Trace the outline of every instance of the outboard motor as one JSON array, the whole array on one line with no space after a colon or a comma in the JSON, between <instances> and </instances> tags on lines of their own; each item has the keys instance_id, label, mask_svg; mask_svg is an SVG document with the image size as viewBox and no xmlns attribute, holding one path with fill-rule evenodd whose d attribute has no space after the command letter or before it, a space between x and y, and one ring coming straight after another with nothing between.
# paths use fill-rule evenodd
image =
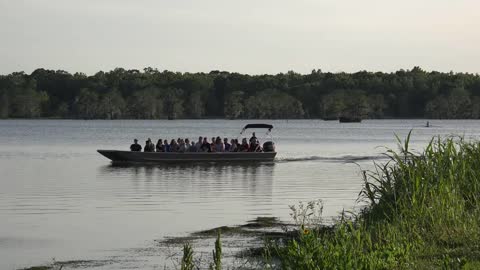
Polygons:
<instances>
[{"instance_id":1,"label":"outboard motor","mask_svg":"<svg viewBox=\"0 0 480 270\"><path fill-rule=\"evenodd\" d=\"M263 144L263 151L266 152L275 152L275 146L273 142L272 141L268 141Z\"/></svg>"}]
</instances>

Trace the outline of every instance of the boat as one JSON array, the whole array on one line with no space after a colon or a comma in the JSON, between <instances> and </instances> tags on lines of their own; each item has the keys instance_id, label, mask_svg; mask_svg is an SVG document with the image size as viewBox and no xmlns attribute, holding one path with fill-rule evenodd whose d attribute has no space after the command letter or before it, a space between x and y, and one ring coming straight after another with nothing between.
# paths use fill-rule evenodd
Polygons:
<instances>
[{"instance_id":1,"label":"boat","mask_svg":"<svg viewBox=\"0 0 480 270\"><path fill-rule=\"evenodd\" d=\"M339 122L342 123L359 123L363 120L359 117L349 117L341 116L343 117L339 117Z\"/></svg>"},{"instance_id":2,"label":"boat","mask_svg":"<svg viewBox=\"0 0 480 270\"><path fill-rule=\"evenodd\" d=\"M264 162L273 161L276 155L275 147L271 133L273 126L268 124L247 124L240 133L241 136L247 129L268 129L267 134L269 134L272 139L263 143L263 152L186 152L182 153L178 152L139 152L119 150L97 150L97 152L109 159L114 163L158 163L175 162L179 163L188 162L236 162L245 161Z\"/></svg>"}]
</instances>

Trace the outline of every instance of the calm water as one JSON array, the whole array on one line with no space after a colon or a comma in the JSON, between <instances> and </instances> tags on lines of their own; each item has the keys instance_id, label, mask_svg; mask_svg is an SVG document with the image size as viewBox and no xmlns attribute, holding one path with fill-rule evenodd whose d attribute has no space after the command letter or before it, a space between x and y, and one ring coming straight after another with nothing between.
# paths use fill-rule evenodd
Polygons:
<instances>
[{"instance_id":1,"label":"calm water","mask_svg":"<svg viewBox=\"0 0 480 270\"><path fill-rule=\"evenodd\" d=\"M3 120L0 124L0 269L10 269L50 262L53 257L58 260L127 258L125 264L127 268L164 268L155 263L156 254L147 254L155 240L223 225L241 224L258 216L276 216L285 221L290 221L288 205L321 198L325 205L324 215L335 216L340 210L353 208L362 183L359 168L371 168L373 160L384 150L381 146L395 147L394 134L404 137L413 128L413 143L420 150L432 136L458 134L470 138L480 136L480 121L430 121L432 128L424 128L425 120L374 120L356 124L342 124L315 120L281 121L259 121L273 124L278 154L277 162L265 164L207 164L119 167L111 166L108 160L96 153L96 149L127 149L134 137L144 142L147 137L167 139L182 137L196 138L202 136L236 137L246 121L201 120L163 121L117 121Z\"/></svg>"}]
</instances>

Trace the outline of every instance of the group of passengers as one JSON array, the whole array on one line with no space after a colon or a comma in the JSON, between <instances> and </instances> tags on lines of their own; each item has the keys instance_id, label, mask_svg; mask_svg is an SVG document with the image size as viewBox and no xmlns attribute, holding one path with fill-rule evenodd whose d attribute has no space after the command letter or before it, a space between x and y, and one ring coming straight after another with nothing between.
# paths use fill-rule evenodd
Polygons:
<instances>
[{"instance_id":1,"label":"group of passengers","mask_svg":"<svg viewBox=\"0 0 480 270\"><path fill-rule=\"evenodd\" d=\"M191 141L188 138L184 139L179 138L176 140L172 139L170 143L166 140L159 139L155 145L149 137L145 143L144 152L177 152L181 153L190 152L261 152L262 149L254 132L248 142L246 138L243 138L241 143L236 139L231 139L229 143L228 138L221 139L220 137L212 137L210 143L207 137L199 137L197 142ZM131 151L142 151L142 147L136 138L130 148Z\"/></svg>"}]
</instances>

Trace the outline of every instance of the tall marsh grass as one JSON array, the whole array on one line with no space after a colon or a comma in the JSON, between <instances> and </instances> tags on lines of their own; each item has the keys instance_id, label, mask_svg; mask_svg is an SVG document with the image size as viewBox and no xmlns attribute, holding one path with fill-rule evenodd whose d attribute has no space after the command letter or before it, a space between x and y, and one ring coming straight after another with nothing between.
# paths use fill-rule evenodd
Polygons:
<instances>
[{"instance_id":1,"label":"tall marsh grass","mask_svg":"<svg viewBox=\"0 0 480 270\"><path fill-rule=\"evenodd\" d=\"M414 153L409 149L410 133L403 143L399 140L400 151L387 150L388 163L374 165L376 169L364 173L365 186L360 193L359 199L366 201L367 205L360 213L348 216L343 214L333 227L323 227L319 224L301 224L298 236L267 246L267 253L278 260L268 260L267 268L298 269L457 269L478 269L480 265L480 142L467 142L460 138L434 138L425 149L423 153ZM313 215L316 211L312 209L307 215Z\"/></svg>"}]
</instances>

